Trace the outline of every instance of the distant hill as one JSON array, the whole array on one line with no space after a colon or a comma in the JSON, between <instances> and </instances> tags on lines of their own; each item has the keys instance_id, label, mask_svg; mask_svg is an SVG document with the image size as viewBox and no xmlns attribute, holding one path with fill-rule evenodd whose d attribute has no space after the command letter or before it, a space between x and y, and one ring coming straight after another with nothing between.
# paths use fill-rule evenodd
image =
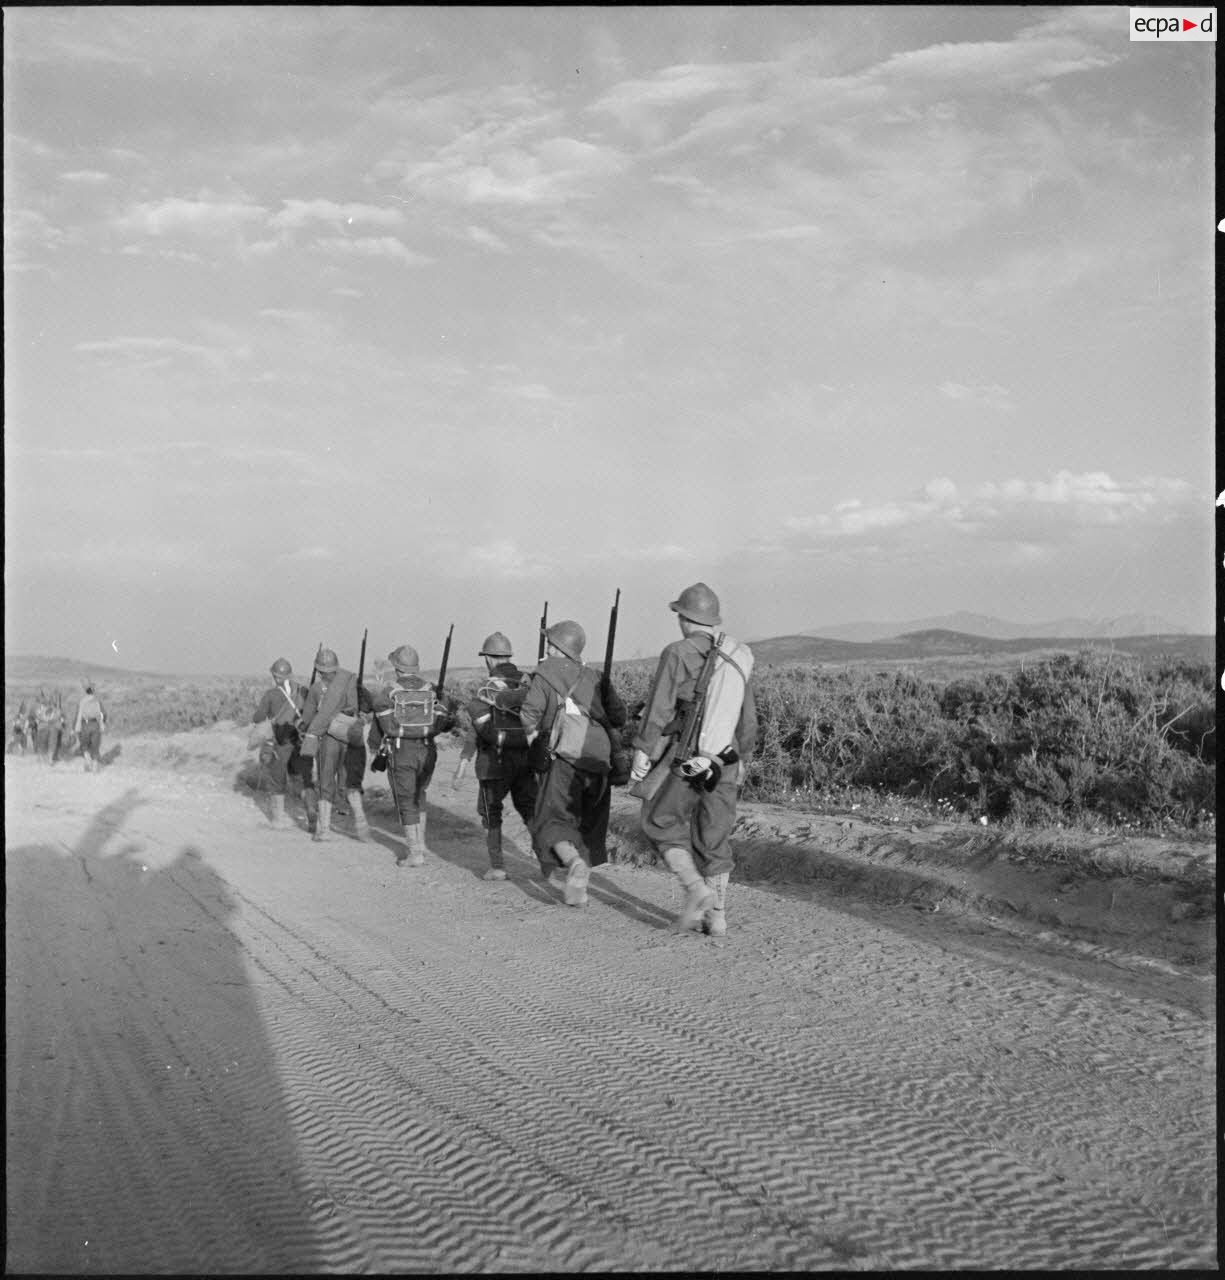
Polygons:
<instances>
[{"instance_id":1,"label":"distant hill","mask_svg":"<svg viewBox=\"0 0 1225 1280\"><path fill-rule=\"evenodd\" d=\"M1103 619L1089 619L1069 617L1038 623L1020 623L969 612L959 612L948 615L900 622L865 621L837 624L801 631L798 635L862 643L891 639L918 632L945 631L992 639L1025 639L1036 637L1067 639L1137 637L1149 635L1188 635L1187 629L1158 616L1138 613Z\"/></svg>"},{"instance_id":2,"label":"distant hill","mask_svg":"<svg viewBox=\"0 0 1225 1280\"><path fill-rule=\"evenodd\" d=\"M1003 639L933 627L867 643L801 634L754 641L751 647L758 663L839 663L889 661L915 661L944 658L1005 658L1011 655L1074 652L1082 648L1116 651L1148 659L1170 657L1195 662L1212 663L1215 650L1214 636L1181 634L1128 636L1109 638L1094 636L1033 636Z\"/></svg>"}]
</instances>

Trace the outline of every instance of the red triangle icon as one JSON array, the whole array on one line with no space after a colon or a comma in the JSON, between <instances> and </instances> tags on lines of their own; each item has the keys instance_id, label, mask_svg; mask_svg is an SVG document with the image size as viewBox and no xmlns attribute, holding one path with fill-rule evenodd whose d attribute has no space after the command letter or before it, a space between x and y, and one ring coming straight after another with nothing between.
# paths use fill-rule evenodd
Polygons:
<instances>
[{"instance_id":1,"label":"red triangle icon","mask_svg":"<svg viewBox=\"0 0 1225 1280\"><path fill-rule=\"evenodd\" d=\"M1184 33L1189 30L1198 28L1198 24L1199 23L1184 19L1182 21L1182 30Z\"/></svg>"}]
</instances>

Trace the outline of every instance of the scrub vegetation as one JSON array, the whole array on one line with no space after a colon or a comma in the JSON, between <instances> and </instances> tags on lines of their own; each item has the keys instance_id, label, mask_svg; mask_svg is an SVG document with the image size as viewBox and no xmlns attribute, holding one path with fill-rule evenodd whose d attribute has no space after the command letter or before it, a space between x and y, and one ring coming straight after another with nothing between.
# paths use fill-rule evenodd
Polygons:
<instances>
[{"instance_id":1,"label":"scrub vegetation","mask_svg":"<svg viewBox=\"0 0 1225 1280\"><path fill-rule=\"evenodd\" d=\"M759 722L758 748L748 768L743 798L805 807L898 802L945 817L986 818L1015 825L1202 826L1215 821L1216 729L1212 667L1178 657L1144 661L1132 656L1086 649L1003 670L973 670L937 678L910 666L886 672L853 665L759 664L754 676ZM183 679L118 672L98 679L111 733L191 730L227 721L245 724L268 683L267 677ZM646 698L654 663L619 664L613 676L617 688L631 708ZM45 671L23 678L6 673L6 707L11 722L20 700L57 684ZM478 672L460 669L448 681L448 692L464 701L478 685ZM60 684L70 724L81 686Z\"/></svg>"}]
</instances>

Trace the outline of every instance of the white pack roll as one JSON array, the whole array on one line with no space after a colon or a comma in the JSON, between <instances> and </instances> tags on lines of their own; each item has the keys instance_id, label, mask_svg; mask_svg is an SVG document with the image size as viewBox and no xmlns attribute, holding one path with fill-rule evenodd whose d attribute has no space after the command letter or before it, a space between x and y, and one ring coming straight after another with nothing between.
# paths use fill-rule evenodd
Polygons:
<instances>
[{"instance_id":1,"label":"white pack roll","mask_svg":"<svg viewBox=\"0 0 1225 1280\"><path fill-rule=\"evenodd\" d=\"M735 733L740 717L747 684L752 672L754 660L750 647L724 634L716 638L716 659L707 690L704 712L698 738L698 753L713 759L734 745Z\"/></svg>"}]
</instances>

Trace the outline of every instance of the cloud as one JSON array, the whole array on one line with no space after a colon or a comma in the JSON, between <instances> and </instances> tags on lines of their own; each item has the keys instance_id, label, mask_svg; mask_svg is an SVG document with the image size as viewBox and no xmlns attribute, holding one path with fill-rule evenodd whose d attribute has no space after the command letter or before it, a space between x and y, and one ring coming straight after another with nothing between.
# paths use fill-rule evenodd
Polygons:
<instances>
[{"instance_id":1,"label":"cloud","mask_svg":"<svg viewBox=\"0 0 1225 1280\"><path fill-rule=\"evenodd\" d=\"M508 539L496 539L485 543L466 548L459 558L457 567L461 575L487 578L491 575L500 579L523 579L547 577L556 573L556 565L547 560L531 556L521 550L516 543Z\"/></svg>"},{"instance_id":2,"label":"cloud","mask_svg":"<svg viewBox=\"0 0 1225 1280\"><path fill-rule=\"evenodd\" d=\"M472 242L495 251L505 253L510 251L509 246L503 239L487 229L476 225L469 225L466 230L467 238Z\"/></svg>"},{"instance_id":3,"label":"cloud","mask_svg":"<svg viewBox=\"0 0 1225 1280\"><path fill-rule=\"evenodd\" d=\"M390 259L411 266L427 265L435 261L430 256L411 250L395 236L357 238L331 237L316 240L312 246L326 252L352 256Z\"/></svg>"},{"instance_id":4,"label":"cloud","mask_svg":"<svg viewBox=\"0 0 1225 1280\"><path fill-rule=\"evenodd\" d=\"M324 199L285 199L281 210L268 219L268 225L275 230L295 230L316 223L323 223L336 227L348 225L400 226L404 221L404 214L400 209L357 203L339 203Z\"/></svg>"},{"instance_id":5,"label":"cloud","mask_svg":"<svg viewBox=\"0 0 1225 1280\"><path fill-rule=\"evenodd\" d=\"M299 564L304 563L334 562L341 559L334 548L322 546L309 546L296 548L290 552L282 553L274 558L279 563Z\"/></svg>"},{"instance_id":6,"label":"cloud","mask_svg":"<svg viewBox=\"0 0 1225 1280\"><path fill-rule=\"evenodd\" d=\"M226 364L230 354L216 348L165 337L125 337L104 340L92 340L76 343L73 349L82 353L106 357L115 357L115 362L126 366L153 367L167 364L175 357L187 357L199 360L213 367L220 367Z\"/></svg>"},{"instance_id":7,"label":"cloud","mask_svg":"<svg viewBox=\"0 0 1225 1280\"><path fill-rule=\"evenodd\" d=\"M99 185L104 184L112 180L110 174L97 170L87 169L64 172L59 175L62 181L84 185Z\"/></svg>"},{"instance_id":8,"label":"cloud","mask_svg":"<svg viewBox=\"0 0 1225 1280\"><path fill-rule=\"evenodd\" d=\"M939 385L938 389L946 398L1007 413L1015 412L1016 406L1012 401L1009 391L998 384L971 387L951 381L947 381Z\"/></svg>"},{"instance_id":9,"label":"cloud","mask_svg":"<svg viewBox=\"0 0 1225 1280\"><path fill-rule=\"evenodd\" d=\"M267 217L267 211L261 206L244 202L172 197L159 201L138 203L118 217L117 224L121 230L156 236L180 234L211 236L227 235L255 223L262 223Z\"/></svg>"},{"instance_id":10,"label":"cloud","mask_svg":"<svg viewBox=\"0 0 1225 1280\"><path fill-rule=\"evenodd\" d=\"M955 534L1042 546L1079 529L1159 525L1181 517L1192 507L1193 493L1188 482L1161 477L1145 477L1121 483L1101 471L1079 473L1063 470L1044 480L1009 479L985 482L963 489L946 477L933 478L915 497L866 501L855 498L839 503L830 512L792 517L784 522L783 543L797 550L815 550L861 540L879 541L882 534L911 539L917 534Z\"/></svg>"}]
</instances>

